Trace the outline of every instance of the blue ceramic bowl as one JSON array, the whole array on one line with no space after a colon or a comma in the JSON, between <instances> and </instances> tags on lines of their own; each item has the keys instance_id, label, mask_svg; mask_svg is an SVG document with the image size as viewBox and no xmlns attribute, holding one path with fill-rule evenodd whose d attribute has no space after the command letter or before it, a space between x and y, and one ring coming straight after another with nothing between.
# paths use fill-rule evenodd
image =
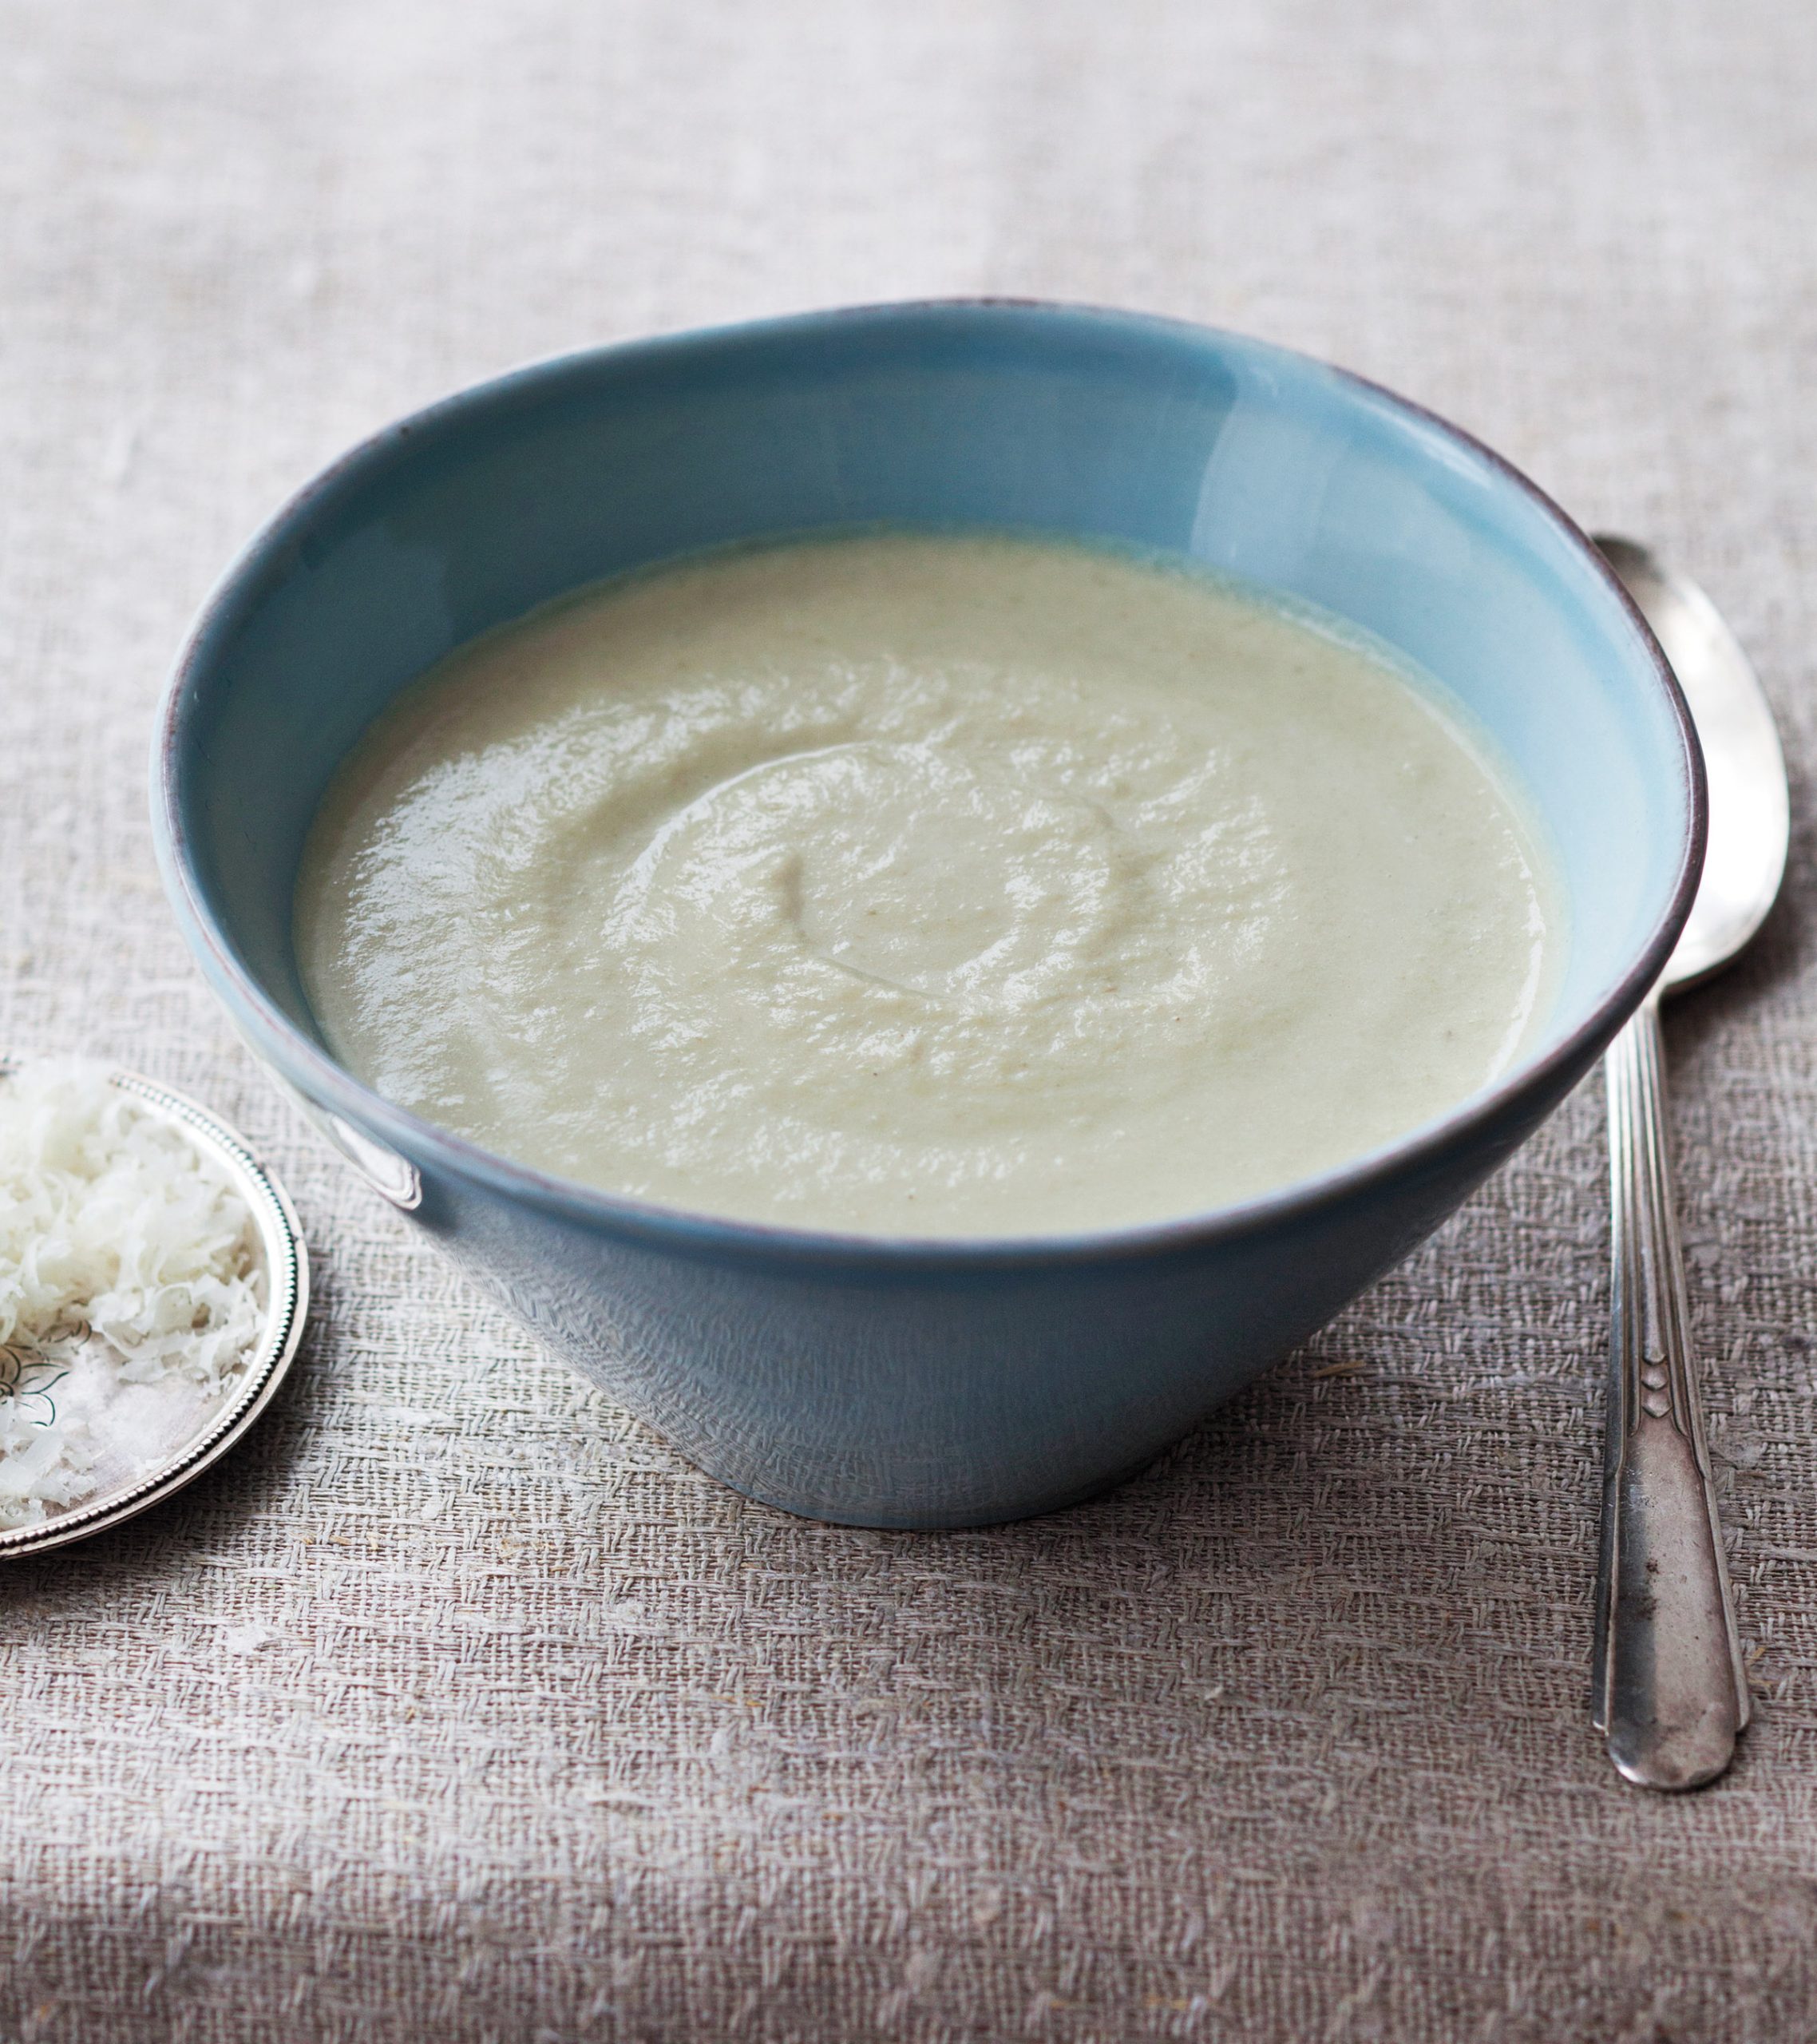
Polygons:
<instances>
[{"instance_id":1,"label":"blue ceramic bowl","mask_svg":"<svg viewBox=\"0 0 1817 2044\"><path fill-rule=\"evenodd\" d=\"M388 428L302 491L256 538L208 604L171 683L154 765L153 813L166 883L188 941L247 1040L360 1167L546 1341L727 1483L796 1512L870 1526L935 1527L1002 1520L1076 1501L1137 1469L1410 1250L1521 1142L1591 1064L1664 963L1688 907L1702 853L1701 763L1682 701L1651 637L1584 537L1535 488L1467 436L1383 390L1293 354L1218 332L1106 311L1011 303L932 303L830 313L588 351L510 374ZM742 536L876 521L1007 526L1166 549L1312 601L1406 650L1492 733L1549 829L1569 893L1570 950L1550 1028L1518 1069L1451 1115L1348 1167L1235 1208L1088 1237L949 1243L849 1237L720 1221L587 1190L495 1156L379 1099L327 1052L299 984L291 935L292 888L306 830L338 761L397 691L462 641L590 579Z\"/></svg>"}]
</instances>

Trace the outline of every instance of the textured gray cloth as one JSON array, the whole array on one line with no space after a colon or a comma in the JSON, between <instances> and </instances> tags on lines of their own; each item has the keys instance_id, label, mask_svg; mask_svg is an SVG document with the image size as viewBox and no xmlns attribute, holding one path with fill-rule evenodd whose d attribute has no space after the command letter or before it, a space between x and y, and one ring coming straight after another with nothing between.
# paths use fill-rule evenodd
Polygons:
<instances>
[{"instance_id":1,"label":"textured gray cloth","mask_svg":"<svg viewBox=\"0 0 1817 2044\"><path fill-rule=\"evenodd\" d=\"M0 2036L25 2040L1797 2040L1817 2034L1817 1357L1810 1343L1817 1075L1806 778L1817 755L1811 591L1817 575L1817 39L1807 1L861 0L861 4L0 0L0 1044L108 1053L201 1095L263 1146L295 1194L317 1261L321 1304L290 1390L240 1454L134 1527L1 1576L7 1795L0 1820ZM237 1049L179 945L152 870L143 785L153 702L187 615L259 515L354 436L456 384L569 344L836 301L978 290L1124 303L1232 324L1337 358L1456 417L1526 466L1583 518L1647 536L1704 578L1756 652L1789 743L1799 828L1787 901L1746 965L1675 1012L1669 1029L1694 1304L1760 1717L1730 1779L1693 1800L1652 1800L1612 1777L1584 1716L1607 1248L1601 1107L1586 1091L1422 1255L1149 1474L1104 1501L1038 1523L950 1537L867 1535L797 1523L730 1496L551 1361L468 1292L302 1129Z\"/></svg>"}]
</instances>

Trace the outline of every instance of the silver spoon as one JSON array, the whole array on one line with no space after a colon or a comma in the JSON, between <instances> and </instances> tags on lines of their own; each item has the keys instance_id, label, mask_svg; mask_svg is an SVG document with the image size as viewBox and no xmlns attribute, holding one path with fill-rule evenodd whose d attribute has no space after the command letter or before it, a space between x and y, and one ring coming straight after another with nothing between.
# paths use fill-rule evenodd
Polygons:
<instances>
[{"instance_id":1,"label":"silver spoon","mask_svg":"<svg viewBox=\"0 0 1817 2044\"><path fill-rule=\"evenodd\" d=\"M1626 539L1598 535L1595 541L1650 624L1687 697L1705 759L1709 800L1708 850L1691 915L1664 973L1605 1056L1613 1213L1613 1320L1593 1697L1594 1720L1617 1768L1630 1781L1660 1789L1692 1788L1726 1769L1750 1710L1695 1372L1665 1125L1660 1000L1724 967L1759 929L1779 889L1789 844L1789 806L1785 766L1771 710L1746 654L1704 592Z\"/></svg>"}]
</instances>

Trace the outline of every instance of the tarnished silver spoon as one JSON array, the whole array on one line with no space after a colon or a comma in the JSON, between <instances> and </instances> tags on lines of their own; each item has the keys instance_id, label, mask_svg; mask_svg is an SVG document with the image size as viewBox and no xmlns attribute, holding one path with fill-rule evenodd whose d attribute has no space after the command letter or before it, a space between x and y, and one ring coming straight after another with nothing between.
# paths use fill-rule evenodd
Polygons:
<instances>
[{"instance_id":1,"label":"tarnished silver spoon","mask_svg":"<svg viewBox=\"0 0 1817 2044\"><path fill-rule=\"evenodd\" d=\"M1665 1125L1660 1000L1724 967L1759 929L1779 889L1789 844L1789 803L1783 759L1771 710L1747 656L1708 596L1631 541L1599 535L1595 542L1645 616L1684 689L1704 754L1709 798L1708 850L1691 915L1665 972L1605 1056L1613 1214L1613 1320L1593 1682L1594 1717L1616 1766L1628 1780L1657 1789L1688 1789L1714 1779L1727 1768L1750 1711L1695 1372Z\"/></svg>"}]
</instances>

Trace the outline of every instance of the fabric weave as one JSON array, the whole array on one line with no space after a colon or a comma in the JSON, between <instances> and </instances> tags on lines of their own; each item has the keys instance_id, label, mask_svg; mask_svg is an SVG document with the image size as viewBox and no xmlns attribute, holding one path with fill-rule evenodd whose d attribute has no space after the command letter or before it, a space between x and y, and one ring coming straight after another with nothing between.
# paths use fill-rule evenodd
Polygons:
<instances>
[{"instance_id":1,"label":"fabric weave","mask_svg":"<svg viewBox=\"0 0 1817 2044\"><path fill-rule=\"evenodd\" d=\"M1817 1056L1807 780L1816 757L1816 44L1804 0L1466 6L1456 0L920 0L473 2L0 2L0 1045L107 1054L204 1098L263 1147L298 1200L320 1281L313 1329L284 1400L231 1461L133 1527L4 1572L0 1674L11 1790L0 1817L0 2036L57 2044L456 2040L972 2040L1661 2039L1773 2044L1817 2031L1817 1405L1811 1321ZM1608 1276L1602 1113L1588 1089L1415 1260L1141 1480L1087 1508L983 1534L885 1536L802 1524L744 1503L691 1469L481 1305L302 1127L239 1052L174 934L149 856L144 763L164 669L207 583L276 497L386 418L513 362L581 343L828 303L974 291L1114 302L1233 325L1343 360L1478 430L1590 523L1642 536L1704 580L1756 656L1792 759L1797 831L1786 901L1744 964L1673 1010L1668 1030L1694 1312L1760 1717L1729 1780L1692 1800L1653 1799L1612 1776L1584 1709Z\"/></svg>"}]
</instances>

